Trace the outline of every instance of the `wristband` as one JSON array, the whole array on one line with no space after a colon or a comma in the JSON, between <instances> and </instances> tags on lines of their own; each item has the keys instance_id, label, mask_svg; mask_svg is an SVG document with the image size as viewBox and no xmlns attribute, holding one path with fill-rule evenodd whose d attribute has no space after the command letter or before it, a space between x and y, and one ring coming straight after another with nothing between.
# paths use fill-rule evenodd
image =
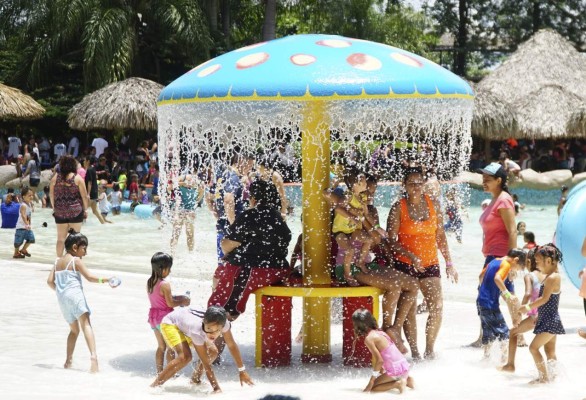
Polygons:
<instances>
[{"instance_id":1,"label":"wristband","mask_svg":"<svg viewBox=\"0 0 586 400\"><path fill-rule=\"evenodd\" d=\"M102 278L98 278L98 283L102 284L103 283L103 279Z\"/></svg>"},{"instance_id":2,"label":"wristband","mask_svg":"<svg viewBox=\"0 0 586 400\"><path fill-rule=\"evenodd\" d=\"M525 308L527 311L527 312L531 311L531 308L529 304L527 304L526 303Z\"/></svg>"},{"instance_id":3,"label":"wristband","mask_svg":"<svg viewBox=\"0 0 586 400\"><path fill-rule=\"evenodd\" d=\"M373 369L372 373L372 377L375 378L377 378L382 374L378 371L374 371Z\"/></svg>"},{"instance_id":4,"label":"wristband","mask_svg":"<svg viewBox=\"0 0 586 400\"><path fill-rule=\"evenodd\" d=\"M506 290L502 292L501 291L502 296L506 299L509 299L511 297L511 293L507 290Z\"/></svg>"},{"instance_id":5,"label":"wristband","mask_svg":"<svg viewBox=\"0 0 586 400\"><path fill-rule=\"evenodd\" d=\"M247 369L245 368L247 367L243 366L238 368L238 372L243 372Z\"/></svg>"}]
</instances>

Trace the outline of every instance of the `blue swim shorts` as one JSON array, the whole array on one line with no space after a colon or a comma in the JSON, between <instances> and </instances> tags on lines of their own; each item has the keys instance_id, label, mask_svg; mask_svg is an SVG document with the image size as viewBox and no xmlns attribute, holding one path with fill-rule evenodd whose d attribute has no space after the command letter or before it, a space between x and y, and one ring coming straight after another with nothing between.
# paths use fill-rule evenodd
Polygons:
<instances>
[{"instance_id":1,"label":"blue swim shorts","mask_svg":"<svg viewBox=\"0 0 586 400\"><path fill-rule=\"evenodd\" d=\"M25 241L28 243L35 243L35 238L34 234L32 230L22 229L16 229L15 233L14 242L14 246L15 248L19 248Z\"/></svg>"},{"instance_id":2,"label":"blue swim shorts","mask_svg":"<svg viewBox=\"0 0 586 400\"><path fill-rule=\"evenodd\" d=\"M492 310L494 309L488 309L478 306L478 310L481 321L482 335L482 344L486 345L493 342L498 339L500 341L509 339L509 329L500 310L501 309Z\"/></svg>"}]
</instances>

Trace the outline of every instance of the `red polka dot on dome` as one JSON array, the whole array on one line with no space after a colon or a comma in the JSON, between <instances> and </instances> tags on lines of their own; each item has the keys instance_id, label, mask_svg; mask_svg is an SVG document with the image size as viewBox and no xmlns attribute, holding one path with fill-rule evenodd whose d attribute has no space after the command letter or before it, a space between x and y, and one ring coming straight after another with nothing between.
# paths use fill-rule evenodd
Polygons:
<instances>
[{"instance_id":1,"label":"red polka dot on dome","mask_svg":"<svg viewBox=\"0 0 586 400\"><path fill-rule=\"evenodd\" d=\"M269 59L269 54L264 52L260 52L258 53L254 53L243 57L238 60L236 64L237 69L245 69L257 66L265 62Z\"/></svg>"},{"instance_id":2,"label":"red polka dot on dome","mask_svg":"<svg viewBox=\"0 0 586 400\"><path fill-rule=\"evenodd\" d=\"M221 65L219 64L214 64L199 71L196 76L200 78L208 76L216 72L221 69Z\"/></svg>"},{"instance_id":3,"label":"red polka dot on dome","mask_svg":"<svg viewBox=\"0 0 586 400\"><path fill-rule=\"evenodd\" d=\"M296 54L292 56L291 55L290 59L293 64L300 66L304 66L309 65L315 62L317 59L316 57L311 55L305 54Z\"/></svg>"},{"instance_id":4,"label":"red polka dot on dome","mask_svg":"<svg viewBox=\"0 0 586 400\"><path fill-rule=\"evenodd\" d=\"M324 39L316 42L316 44L323 46L335 48L343 48L348 47L352 45L352 43L346 40L334 39Z\"/></svg>"},{"instance_id":5,"label":"red polka dot on dome","mask_svg":"<svg viewBox=\"0 0 586 400\"><path fill-rule=\"evenodd\" d=\"M390 55L395 61L413 67L419 68L423 67L423 63L416 59L408 55L407 55L400 53L395 52Z\"/></svg>"},{"instance_id":6,"label":"red polka dot on dome","mask_svg":"<svg viewBox=\"0 0 586 400\"><path fill-rule=\"evenodd\" d=\"M347 57L347 62L353 67L361 70L370 71L379 70L382 66L382 62L378 59L372 56L361 53L354 53Z\"/></svg>"}]
</instances>

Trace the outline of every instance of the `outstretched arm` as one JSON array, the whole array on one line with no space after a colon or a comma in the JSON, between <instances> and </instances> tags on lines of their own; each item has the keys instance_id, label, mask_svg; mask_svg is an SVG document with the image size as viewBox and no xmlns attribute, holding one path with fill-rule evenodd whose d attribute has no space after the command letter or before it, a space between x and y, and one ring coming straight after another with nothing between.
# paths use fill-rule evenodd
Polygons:
<instances>
[{"instance_id":1,"label":"outstretched arm","mask_svg":"<svg viewBox=\"0 0 586 400\"><path fill-rule=\"evenodd\" d=\"M223 334L225 342L239 370L239 377L241 386L245 383L252 386L254 384L252 380L245 370L243 370L244 366L240 352L237 343L236 343L230 330L229 330Z\"/></svg>"}]
</instances>

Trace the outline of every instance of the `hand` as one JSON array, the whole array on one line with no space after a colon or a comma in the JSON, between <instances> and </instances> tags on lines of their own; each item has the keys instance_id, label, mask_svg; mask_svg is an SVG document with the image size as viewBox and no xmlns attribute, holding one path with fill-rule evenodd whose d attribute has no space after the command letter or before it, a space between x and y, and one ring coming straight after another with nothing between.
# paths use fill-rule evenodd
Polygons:
<instances>
[{"instance_id":1,"label":"hand","mask_svg":"<svg viewBox=\"0 0 586 400\"><path fill-rule=\"evenodd\" d=\"M242 371L238 373L240 374L239 375L241 386L245 385L243 384L245 383L250 386L254 386L254 383L246 371Z\"/></svg>"},{"instance_id":2,"label":"hand","mask_svg":"<svg viewBox=\"0 0 586 400\"><path fill-rule=\"evenodd\" d=\"M412 262L413 267L419 272L423 272L424 270L423 266L422 268L421 265L421 260L416 256L412 254L411 254L410 258Z\"/></svg>"},{"instance_id":3,"label":"hand","mask_svg":"<svg viewBox=\"0 0 586 400\"><path fill-rule=\"evenodd\" d=\"M182 302L181 302L182 304L180 305L185 306L189 306L190 304L190 297L186 296L183 296Z\"/></svg>"},{"instance_id":4,"label":"hand","mask_svg":"<svg viewBox=\"0 0 586 400\"><path fill-rule=\"evenodd\" d=\"M446 267L446 273L449 280L453 283L458 283L458 273L456 269L456 268L452 265Z\"/></svg>"},{"instance_id":5,"label":"hand","mask_svg":"<svg viewBox=\"0 0 586 400\"><path fill-rule=\"evenodd\" d=\"M387 234L386 230L385 230L381 228L377 228L375 231L383 238L386 239L388 238L388 234Z\"/></svg>"}]
</instances>

